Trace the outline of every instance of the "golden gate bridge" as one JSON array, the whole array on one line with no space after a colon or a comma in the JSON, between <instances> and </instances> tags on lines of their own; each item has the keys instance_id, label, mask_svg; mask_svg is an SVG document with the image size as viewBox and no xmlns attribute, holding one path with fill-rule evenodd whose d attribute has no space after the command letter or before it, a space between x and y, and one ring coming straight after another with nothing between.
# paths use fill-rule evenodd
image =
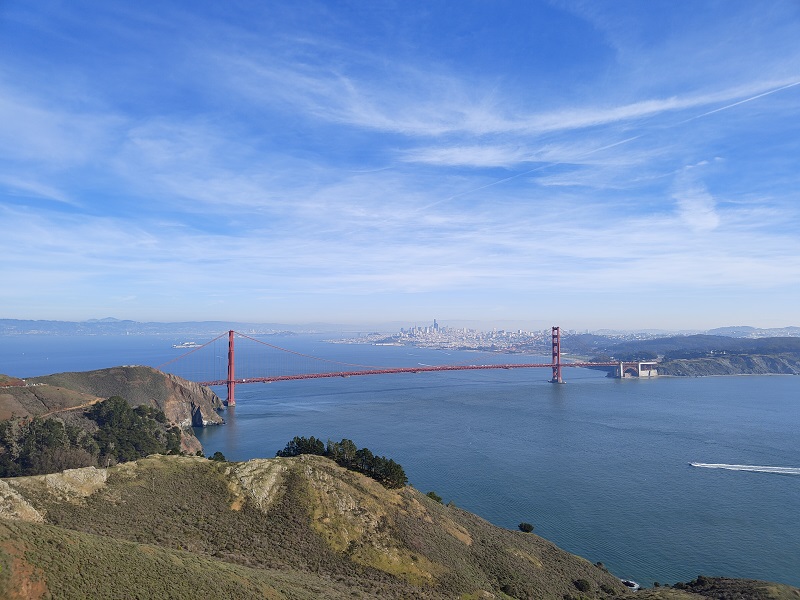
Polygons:
<instances>
[{"instance_id":1,"label":"golden gate bridge","mask_svg":"<svg viewBox=\"0 0 800 600\"><path fill-rule=\"evenodd\" d=\"M562 360L560 327L552 327L551 334L552 360L547 363L504 363L423 365L394 367L357 364L318 357L277 346L243 333L231 330L157 367L161 370L180 376L206 386L227 386L227 406L235 405L235 389L237 385L327 378L408 373L422 373L456 371L545 368L552 370L551 383L564 383L561 369L569 367L617 367L617 376L624 377L626 369L637 368L636 363L607 362L567 362ZM243 350L248 357L246 361L242 359Z\"/></svg>"}]
</instances>

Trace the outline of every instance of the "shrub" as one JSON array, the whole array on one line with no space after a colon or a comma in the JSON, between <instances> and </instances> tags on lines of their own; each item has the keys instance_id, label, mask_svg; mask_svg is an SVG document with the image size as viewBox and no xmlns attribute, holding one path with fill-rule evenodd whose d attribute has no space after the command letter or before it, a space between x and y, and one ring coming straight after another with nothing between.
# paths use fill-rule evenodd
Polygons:
<instances>
[{"instance_id":1,"label":"shrub","mask_svg":"<svg viewBox=\"0 0 800 600\"><path fill-rule=\"evenodd\" d=\"M425 495L437 502L441 504L443 503L442 497L438 495L435 491L430 491Z\"/></svg>"},{"instance_id":2,"label":"shrub","mask_svg":"<svg viewBox=\"0 0 800 600\"><path fill-rule=\"evenodd\" d=\"M590 591L592 587L590 582L585 579L578 579L573 582L575 586L578 590L582 592L586 592Z\"/></svg>"},{"instance_id":3,"label":"shrub","mask_svg":"<svg viewBox=\"0 0 800 600\"><path fill-rule=\"evenodd\" d=\"M519 530L525 533L530 533L534 530L534 526L532 524L525 522L521 522L518 526Z\"/></svg>"}]
</instances>

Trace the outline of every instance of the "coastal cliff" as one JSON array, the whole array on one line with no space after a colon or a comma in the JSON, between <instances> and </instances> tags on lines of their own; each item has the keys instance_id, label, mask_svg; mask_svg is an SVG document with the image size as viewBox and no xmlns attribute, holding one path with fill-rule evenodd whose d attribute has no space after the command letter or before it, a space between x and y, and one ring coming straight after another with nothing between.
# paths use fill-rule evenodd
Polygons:
<instances>
[{"instance_id":1,"label":"coastal cliff","mask_svg":"<svg viewBox=\"0 0 800 600\"><path fill-rule=\"evenodd\" d=\"M169 422L182 428L215 424L220 424L224 421L215 410L223 408L223 402L211 390L196 383L144 366L122 366L113 368L82 372L68 372L27 379L28 384L43 384L55 388L62 388L98 397L122 396L132 406L146 405L156 407L164 412Z\"/></svg>"},{"instance_id":2,"label":"coastal cliff","mask_svg":"<svg viewBox=\"0 0 800 600\"><path fill-rule=\"evenodd\" d=\"M83 427L81 416L84 409L112 396L122 397L132 406L148 406L162 410L170 425L178 426L183 431L182 450L188 453L202 452L202 447L190 428L222 424L224 419L216 412L224 406L221 399L210 390L196 383L144 366L123 366L84 372L68 372L32 378L23 381L6 377L4 385L0 386L0 421L15 417L55 417Z\"/></svg>"},{"instance_id":3,"label":"coastal cliff","mask_svg":"<svg viewBox=\"0 0 800 600\"><path fill-rule=\"evenodd\" d=\"M658 371L659 375L690 377L734 375L800 374L800 357L793 353L768 355L725 355L709 357L666 360L658 364Z\"/></svg>"}]
</instances>

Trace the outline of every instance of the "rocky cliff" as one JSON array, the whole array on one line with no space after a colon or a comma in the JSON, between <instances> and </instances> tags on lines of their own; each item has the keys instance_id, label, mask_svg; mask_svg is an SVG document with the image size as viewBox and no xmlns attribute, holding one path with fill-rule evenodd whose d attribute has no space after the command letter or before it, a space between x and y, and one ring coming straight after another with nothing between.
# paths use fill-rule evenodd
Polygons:
<instances>
[{"instance_id":1,"label":"rocky cliff","mask_svg":"<svg viewBox=\"0 0 800 600\"><path fill-rule=\"evenodd\" d=\"M223 408L223 404L219 397L210 390L196 383L144 366L123 366L86 372L69 372L28 379L28 388L33 394L37 394L36 386L30 384L43 384L52 388L69 390L90 396L105 398L113 396L120 396L126 399L131 406L147 405L156 407L163 411L170 422L181 427L221 424L223 420L215 410Z\"/></svg>"}]
</instances>

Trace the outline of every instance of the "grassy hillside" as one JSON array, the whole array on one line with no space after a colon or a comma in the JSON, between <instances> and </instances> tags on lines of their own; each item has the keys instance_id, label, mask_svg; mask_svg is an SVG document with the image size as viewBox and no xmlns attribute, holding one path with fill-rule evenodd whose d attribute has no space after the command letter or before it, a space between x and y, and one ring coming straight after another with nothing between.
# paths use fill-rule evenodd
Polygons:
<instances>
[{"instance_id":1,"label":"grassy hillside","mask_svg":"<svg viewBox=\"0 0 800 600\"><path fill-rule=\"evenodd\" d=\"M216 578L240 580L246 589L265 590L265 597L394 598L561 598L581 595L573 582L584 579L591 589L582 596L592 599L625 592L618 580L587 561L567 553L535 535L500 529L462 510L441 505L411 488L390 491L363 475L344 470L328 459L312 456L231 463L214 462L197 457L156 457L102 470L3 480L8 484L0 489L0 515L34 520L32 508L45 524L4 521L2 545L6 587L21 573L35 574L48 591L76 590L71 597L79 597L104 573L114 573L117 598L138 586L143 573L148 573L173 597L201 597L182 592L192 555L203 558L191 567L214 573ZM76 564L84 575L76 579ZM324 595L313 591L324 585Z\"/></svg>"}]
</instances>

